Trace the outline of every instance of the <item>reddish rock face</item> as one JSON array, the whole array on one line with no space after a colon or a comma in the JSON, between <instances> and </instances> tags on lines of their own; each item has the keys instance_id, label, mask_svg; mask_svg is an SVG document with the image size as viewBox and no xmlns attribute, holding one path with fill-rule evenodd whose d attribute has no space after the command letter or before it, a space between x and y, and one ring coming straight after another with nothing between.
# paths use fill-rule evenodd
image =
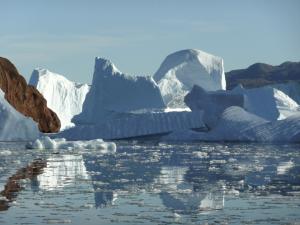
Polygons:
<instances>
[{"instance_id":1,"label":"reddish rock face","mask_svg":"<svg viewBox=\"0 0 300 225\"><path fill-rule=\"evenodd\" d=\"M24 115L30 117L38 123L40 131L46 133L53 133L59 131L61 126L59 118L57 116L51 109L47 108L47 102L37 89L31 85L27 85L26 81L18 72L14 65L8 60L4 58L0 57L0 88L4 91L6 100L18 111Z\"/></svg>"}]
</instances>

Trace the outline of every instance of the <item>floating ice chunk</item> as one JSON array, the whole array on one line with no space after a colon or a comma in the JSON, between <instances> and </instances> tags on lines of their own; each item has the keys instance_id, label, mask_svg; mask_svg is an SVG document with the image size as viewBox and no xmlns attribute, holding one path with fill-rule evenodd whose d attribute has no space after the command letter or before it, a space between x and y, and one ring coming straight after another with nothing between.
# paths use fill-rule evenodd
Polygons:
<instances>
[{"instance_id":1,"label":"floating ice chunk","mask_svg":"<svg viewBox=\"0 0 300 225\"><path fill-rule=\"evenodd\" d=\"M33 142L28 143L27 148L34 149L63 149L68 150L77 149L83 149L98 150L102 153L115 153L116 151L116 144L112 142L105 142L101 139L98 139L86 141L67 141L63 138L53 139L47 136L45 136L39 139L38 139Z\"/></svg>"},{"instance_id":2,"label":"floating ice chunk","mask_svg":"<svg viewBox=\"0 0 300 225\"><path fill-rule=\"evenodd\" d=\"M277 174L279 175L283 175L287 173L290 169L294 167L294 163L291 161L287 161L289 162L282 162L278 165L277 170Z\"/></svg>"}]
</instances>

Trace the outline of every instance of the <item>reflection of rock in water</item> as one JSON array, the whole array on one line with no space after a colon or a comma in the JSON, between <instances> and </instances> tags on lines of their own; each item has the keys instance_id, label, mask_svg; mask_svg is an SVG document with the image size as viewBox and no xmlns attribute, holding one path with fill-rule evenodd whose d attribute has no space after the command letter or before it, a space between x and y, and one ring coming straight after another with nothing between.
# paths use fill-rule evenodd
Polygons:
<instances>
[{"instance_id":1,"label":"reflection of rock in water","mask_svg":"<svg viewBox=\"0 0 300 225\"><path fill-rule=\"evenodd\" d=\"M6 184L4 189L0 194L0 196L4 196L0 200L0 211L7 210L9 207L9 203L13 201L17 196L19 191L23 189L20 183L22 179L26 179L35 180L38 175L43 172L43 169L46 165L45 161L40 159L38 159L36 160L26 167L19 169L14 175L9 178Z\"/></svg>"},{"instance_id":2,"label":"reflection of rock in water","mask_svg":"<svg viewBox=\"0 0 300 225\"><path fill-rule=\"evenodd\" d=\"M185 179L186 174L189 168L186 167L162 167L161 174L158 178L156 182L161 186L161 190L160 197L164 205L168 208L177 213L185 214L196 213L201 211L205 211L221 209L224 207L224 195L222 187L216 183L203 185L201 190L195 191L194 185L192 183L188 183Z\"/></svg>"},{"instance_id":3,"label":"reflection of rock in water","mask_svg":"<svg viewBox=\"0 0 300 225\"><path fill-rule=\"evenodd\" d=\"M60 155L56 156L53 156L47 159L47 166L42 174L38 175L37 179L39 186L37 186L41 189L50 191L58 188L62 188L66 186L74 184L76 181L76 179L88 179L87 171L83 162L83 159L81 155Z\"/></svg>"}]
</instances>

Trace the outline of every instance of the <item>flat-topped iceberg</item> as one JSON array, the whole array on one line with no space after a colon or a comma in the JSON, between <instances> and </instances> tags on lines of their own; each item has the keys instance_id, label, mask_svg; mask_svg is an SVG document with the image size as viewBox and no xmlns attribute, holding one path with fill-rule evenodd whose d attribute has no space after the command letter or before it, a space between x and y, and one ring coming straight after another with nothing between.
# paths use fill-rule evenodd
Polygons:
<instances>
[{"instance_id":1,"label":"flat-topped iceberg","mask_svg":"<svg viewBox=\"0 0 300 225\"><path fill-rule=\"evenodd\" d=\"M158 84L162 94L164 101L167 106L176 108L181 107L186 107L183 100L184 96L191 90L194 85L197 85L208 91L222 90L226 90L226 83L223 64L223 59L221 58L196 49L189 49L176 52L169 55L165 59L158 70L154 75L154 79Z\"/></svg>"},{"instance_id":2,"label":"flat-topped iceberg","mask_svg":"<svg viewBox=\"0 0 300 225\"><path fill-rule=\"evenodd\" d=\"M71 121L71 119L82 111L82 106L86 96L90 88L89 85L76 83L69 80L63 76L59 74L48 71L50 70L36 68L33 72L30 79L29 84L35 86L44 97L47 101L47 106L53 110L58 116L61 122L61 130L74 126L74 125Z\"/></svg>"},{"instance_id":3,"label":"flat-topped iceberg","mask_svg":"<svg viewBox=\"0 0 300 225\"><path fill-rule=\"evenodd\" d=\"M40 134L37 123L33 121L30 117L26 117L22 114L15 110L7 101L4 96L4 92L0 89L0 141L22 141L33 140L39 137Z\"/></svg>"}]
</instances>

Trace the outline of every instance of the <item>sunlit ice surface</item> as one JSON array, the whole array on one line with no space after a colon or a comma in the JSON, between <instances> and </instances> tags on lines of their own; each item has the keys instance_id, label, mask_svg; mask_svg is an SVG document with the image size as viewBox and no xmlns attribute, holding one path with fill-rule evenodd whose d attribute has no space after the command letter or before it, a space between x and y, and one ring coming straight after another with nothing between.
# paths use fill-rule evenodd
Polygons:
<instances>
[{"instance_id":1,"label":"sunlit ice surface","mask_svg":"<svg viewBox=\"0 0 300 225\"><path fill-rule=\"evenodd\" d=\"M66 151L36 150L26 150L23 143L0 143L0 187L1 191L0 204L0 224L100 224L158 224L296 224L300 222L299 206L300 202L300 145L276 145L241 143L183 143L179 144L135 141L131 142L121 141L117 143L117 152L113 154L101 154L95 150L70 150Z\"/></svg>"}]
</instances>

